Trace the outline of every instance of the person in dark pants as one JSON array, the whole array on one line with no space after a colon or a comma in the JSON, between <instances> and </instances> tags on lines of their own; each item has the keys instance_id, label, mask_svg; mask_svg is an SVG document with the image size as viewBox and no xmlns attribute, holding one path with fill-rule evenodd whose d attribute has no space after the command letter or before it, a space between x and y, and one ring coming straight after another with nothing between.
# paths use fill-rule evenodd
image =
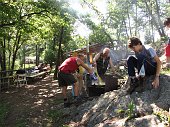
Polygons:
<instances>
[{"instance_id":1,"label":"person in dark pants","mask_svg":"<svg viewBox=\"0 0 170 127\"><path fill-rule=\"evenodd\" d=\"M59 67L58 78L59 86L62 87L62 92L64 99L64 107L69 107L70 105L70 104L67 97L67 86L70 85L74 84L74 93L75 103L76 101L77 99L78 101L79 89L78 91L79 86L78 88L78 83L73 74L77 70L79 66L81 66L86 69L89 73L90 74L94 73L92 72L94 71L90 68L83 62L85 57L83 54L79 54L78 57L70 57L65 60Z\"/></svg>"},{"instance_id":2,"label":"person in dark pants","mask_svg":"<svg viewBox=\"0 0 170 127\"><path fill-rule=\"evenodd\" d=\"M148 76L155 75L155 78L152 84L154 88L158 88L159 84L159 78L161 66L161 62L155 51L152 47L148 46L144 46L140 40L136 37L131 37L129 40L128 47L135 52L135 56L130 56L127 61L128 70L128 74L131 80L131 84L129 89L128 90L129 93L132 93L137 86L137 83L141 77L139 74L139 73L141 70L142 66L144 66L145 76ZM135 68L137 69L137 73L135 73Z\"/></svg>"}]
</instances>

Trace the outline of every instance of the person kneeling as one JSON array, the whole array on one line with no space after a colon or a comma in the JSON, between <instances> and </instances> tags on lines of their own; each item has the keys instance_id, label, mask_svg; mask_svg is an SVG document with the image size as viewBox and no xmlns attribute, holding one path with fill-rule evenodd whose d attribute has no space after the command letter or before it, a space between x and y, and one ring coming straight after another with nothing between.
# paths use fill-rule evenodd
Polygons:
<instances>
[{"instance_id":1,"label":"person kneeling","mask_svg":"<svg viewBox=\"0 0 170 127\"><path fill-rule=\"evenodd\" d=\"M145 76L148 76L155 75L155 76L154 80L152 84L154 88L158 88L159 86L159 78L161 66L161 62L155 51L152 47L148 46L144 46L140 40L136 37L131 37L129 40L128 47L135 52L135 56L130 56L127 61L128 70L128 74L131 80L131 84L130 87L127 92L131 94L135 89L138 85L137 86L140 76L141 75L138 75L136 77L135 68L136 68L139 74L139 72L140 72L142 65L145 73Z\"/></svg>"}]
</instances>

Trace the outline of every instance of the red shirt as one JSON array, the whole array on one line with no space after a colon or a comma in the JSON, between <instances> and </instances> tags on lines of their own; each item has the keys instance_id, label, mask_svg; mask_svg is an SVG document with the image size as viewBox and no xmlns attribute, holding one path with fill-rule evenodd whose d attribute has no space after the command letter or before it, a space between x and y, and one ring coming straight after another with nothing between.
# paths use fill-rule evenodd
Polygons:
<instances>
[{"instance_id":1,"label":"red shirt","mask_svg":"<svg viewBox=\"0 0 170 127\"><path fill-rule=\"evenodd\" d=\"M71 58L67 58L59 67L59 69L61 72L68 73L73 73L78 69L78 65L76 61L78 58L76 57L69 57Z\"/></svg>"}]
</instances>

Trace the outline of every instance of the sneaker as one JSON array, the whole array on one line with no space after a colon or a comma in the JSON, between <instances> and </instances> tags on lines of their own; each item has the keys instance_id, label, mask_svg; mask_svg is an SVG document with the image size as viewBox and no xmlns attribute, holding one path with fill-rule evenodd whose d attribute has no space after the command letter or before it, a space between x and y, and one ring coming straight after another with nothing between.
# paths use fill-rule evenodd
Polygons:
<instances>
[{"instance_id":1,"label":"sneaker","mask_svg":"<svg viewBox=\"0 0 170 127\"><path fill-rule=\"evenodd\" d=\"M71 103L69 102L64 102L64 108L67 108L71 106Z\"/></svg>"},{"instance_id":2,"label":"sneaker","mask_svg":"<svg viewBox=\"0 0 170 127\"><path fill-rule=\"evenodd\" d=\"M71 104L69 100L68 99L64 99L64 108L67 108L71 106Z\"/></svg>"},{"instance_id":3,"label":"sneaker","mask_svg":"<svg viewBox=\"0 0 170 127\"><path fill-rule=\"evenodd\" d=\"M139 86L139 80L136 78L132 79L131 77L131 81L130 86L127 91L127 93L131 94L135 89L135 88Z\"/></svg>"},{"instance_id":4,"label":"sneaker","mask_svg":"<svg viewBox=\"0 0 170 127\"><path fill-rule=\"evenodd\" d=\"M77 106L81 104L83 101L81 97L77 97L73 100L72 104L73 103Z\"/></svg>"}]
</instances>

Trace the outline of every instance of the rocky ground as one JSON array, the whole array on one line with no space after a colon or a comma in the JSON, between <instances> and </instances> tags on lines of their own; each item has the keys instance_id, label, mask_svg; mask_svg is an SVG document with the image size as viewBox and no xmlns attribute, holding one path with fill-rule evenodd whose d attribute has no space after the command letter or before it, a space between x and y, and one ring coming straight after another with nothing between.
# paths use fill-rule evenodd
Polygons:
<instances>
[{"instance_id":1,"label":"rocky ground","mask_svg":"<svg viewBox=\"0 0 170 127\"><path fill-rule=\"evenodd\" d=\"M92 97L84 101L81 105L77 106L73 105L69 108L63 108L63 103L60 89L56 81L51 82L51 78L47 77L41 81L30 85L27 85L21 88L4 91L0 93L0 102L7 104L8 110L5 119L0 125L3 127L67 127L134 127L169 127L170 116L169 112L170 102L170 75L160 75L160 86L158 90L152 89L151 85L152 77L145 80L144 84L146 89L140 92L134 91L131 95L127 94L125 90L126 86L124 86L120 89L105 93L98 97Z\"/></svg>"},{"instance_id":2,"label":"rocky ground","mask_svg":"<svg viewBox=\"0 0 170 127\"><path fill-rule=\"evenodd\" d=\"M169 123L170 115L168 112L170 107L170 75L161 75L160 80L160 85L159 89L152 89L151 85L153 77L147 78L144 83L144 87L143 91L138 92L136 91L131 94L132 95L127 94L124 88L110 92L108 92L104 94L97 98L95 98L91 101L88 101L78 107L74 107L68 108L63 111L63 115L68 116L65 122L68 125L74 127L170 127Z\"/></svg>"}]
</instances>

